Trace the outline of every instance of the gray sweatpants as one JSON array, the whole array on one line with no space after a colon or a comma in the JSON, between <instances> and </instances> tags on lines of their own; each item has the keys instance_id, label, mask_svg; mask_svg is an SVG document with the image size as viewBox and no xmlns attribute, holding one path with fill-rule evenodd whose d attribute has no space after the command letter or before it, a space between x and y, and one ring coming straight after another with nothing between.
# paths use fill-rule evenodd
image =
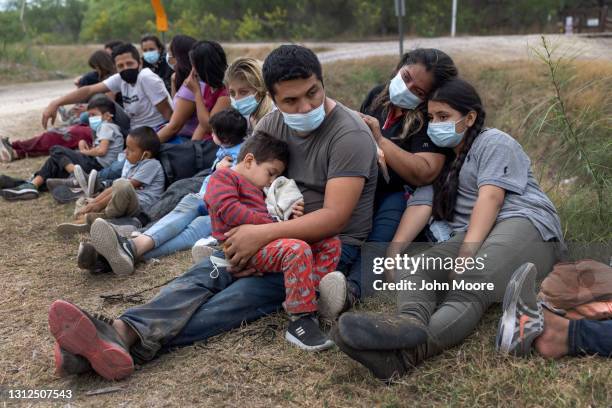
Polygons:
<instances>
[{"instance_id":1,"label":"gray sweatpants","mask_svg":"<svg viewBox=\"0 0 612 408\"><path fill-rule=\"evenodd\" d=\"M527 218L511 218L496 224L474 257L482 260L483 268L472 268L449 279L449 270L439 267L439 263L431 262L428 268L419 268L412 274L406 270L398 277L412 283L417 290L403 290L398 293L398 311L415 317L423 322L428 328L428 342L417 350L416 356L417 362L437 354L444 350L460 343L474 330L484 313L491 304L502 300L507 285L514 271L525 262L535 263L538 271L538 279L542 279L551 271L557 256L557 243L543 242L538 231ZM456 233L448 242L433 247L424 253L424 259L454 259L457 255L466 233ZM450 290L420 289L424 283L432 285L434 281L439 284L447 283ZM476 284L486 285L490 283L494 285L494 290L465 287Z\"/></svg>"}]
</instances>

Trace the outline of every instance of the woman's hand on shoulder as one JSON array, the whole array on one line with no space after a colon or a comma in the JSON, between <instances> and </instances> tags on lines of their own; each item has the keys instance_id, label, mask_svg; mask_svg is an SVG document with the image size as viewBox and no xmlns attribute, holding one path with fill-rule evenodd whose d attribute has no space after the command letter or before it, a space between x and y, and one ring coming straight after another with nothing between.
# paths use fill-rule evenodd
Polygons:
<instances>
[{"instance_id":1,"label":"woman's hand on shoulder","mask_svg":"<svg viewBox=\"0 0 612 408\"><path fill-rule=\"evenodd\" d=\"M190 91L196 95L200 93L200 84L196 73L193 67L188 77L184 80L184 84Z\"/></svg>"},{"instance_id":2,"label":"woman's hand on shoulder","mask_svg":"<svg viewBox=\"0 0 612 408\"><path fill-rule=\"evenodd\" d=\"M381 138L383 137L382 134L380 125L379 120L369 115L364 114L360 112L358 112L360 116L364 121L371 131L375 141L378 143Z\"/></svg>"}]
</instances>

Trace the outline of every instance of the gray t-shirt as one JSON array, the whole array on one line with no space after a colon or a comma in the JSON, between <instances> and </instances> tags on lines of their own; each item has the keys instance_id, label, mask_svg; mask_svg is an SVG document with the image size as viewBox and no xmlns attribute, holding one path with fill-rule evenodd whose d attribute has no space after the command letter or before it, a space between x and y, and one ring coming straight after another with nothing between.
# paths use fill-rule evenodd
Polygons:
<instances>
[{"instance_id":1,"label":"gray t-shirt","mask_svg":"<svg viewBox=\"0 0 612 408\"><path fill-rule=\"evenodd\" d=\"M304 197L305 214L321 209L324 201L326 183L330 179L340 177L363 177L365 181L364 189L348 223L340 236L343 243L358 245L366 239L371 228L374 197L377 179L377 171L376 148L369 129L357 113L337 102L335 107L326 116L321 126L307 136L301 136L284 124L282 114L279 110L269 112L257 125L254 131L261 130L288 142L290 154L287 177L295 180Z\"/></svg>"},{"instance_id":2,"label":"gray t-shirt","mask_svg":"<svg viewBox=\"0 0 612 408\"><path fill-rule=\"evenodd\" d=\"M104 85L110 90L115 93L121 92L124 110L129 115L131 128L146 126L153 128L158 127L167 122L155 106L166 99L172 107L172 101L165 87L163 80L149 69L144 67L139 73L137 81L133 86L122 80L119 73L113 75L103 81Z\"/></svg>"},{"instance_id":3,"label":"gray t-shirt","mask_svg":"<svg viewBox=\"0 0 612 408\"><path fill-rule=\"evenodd\" d=\"M145 159L133 165L126 160L122 172L121 178L129 179L133 179L143 184L136 191L140 205L142 211L148 211L151 206L160 198L164 190L165 182L163 169L159 161L155 159Z\"/></svg>"},{"instance_id":4,"label":"gray t-shirt","mask_svg":"<svg viewBox=\"0 0 612 408\"><path fill-rule=\"evenodd\" d=\"M119 127L119 126L111 122L103 122L95 133L94 146L99 146L102 140L109 140L109 146L106 155L96 157L96 159L102 167L107 167L112 163L117 160L118 155L124 150L124 139Z\"/></svg>"},{"instance_id":5,"label":"gray t-shirt","mask_svg":"<svg viewBox=\"0 0 612 408\"><path fill-rule=\"evenodd\" d=\"M528 218L540 233L544 241L555 240L564 241L559 218L553 204L540 188L531 171L531 161L519 143L509 135L497 129L492 128L484 131L476 138L464 162L459 174L458 191L453 220L450 224L454 231L467 231L471 215L478 196L478 189L484 185L493 185L505 189L506 193L503 205L498 214L496 222L515 217ZM428 186L417 189L412 205L432 203L433 190Z\"/></svg>"}]
</instances>

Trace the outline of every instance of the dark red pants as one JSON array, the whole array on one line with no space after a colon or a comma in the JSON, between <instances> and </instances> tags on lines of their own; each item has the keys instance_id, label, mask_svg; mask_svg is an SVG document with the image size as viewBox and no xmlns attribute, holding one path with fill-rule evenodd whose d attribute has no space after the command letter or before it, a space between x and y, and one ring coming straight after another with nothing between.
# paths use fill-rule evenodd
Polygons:
<instances>
[{"instance_id":1,"label":"dark red pants","mask_svg":"<svg viewBox=\"0 0 612 408\"><path fill-rule=\"evenodd\" d=\"M92 143L92 135L91 128L86 125L75 125L68 127L66 134L59 133L51 131L45 132L38 136L30 139L12 142L11 144L18 158L22 158L49 155L50 148L54 146L63 146L72 149L76 149L80 140L85 140L90 146Z\"/></svg>"}]
</instances>

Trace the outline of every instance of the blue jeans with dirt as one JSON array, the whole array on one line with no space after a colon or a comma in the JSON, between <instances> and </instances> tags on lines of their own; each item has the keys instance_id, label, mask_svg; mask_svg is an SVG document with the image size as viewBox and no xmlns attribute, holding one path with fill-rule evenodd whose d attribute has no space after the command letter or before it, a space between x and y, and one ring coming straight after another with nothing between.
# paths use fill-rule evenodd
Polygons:
<instances>
[{"instance_id":1,"label":"blue jeans with dirt","mask_svg":"<svg viewBox=\"0 0 612 408\"><path fill-rule=\"evenodd\" d=\"M143 255L144 259L160 258L176 252L191 249L197 240L210 236L212 232L210 217L206 215L201 215L200 205L203 199L197 194L189 194L184 196L174 209L158 221L143 234L152 238L155 244L155 248Z\"/></svg>"},{"instance_id":2,"label":"blue jeans with dirt","mask_svg":"<svg viewBox=\"0 0 612 408\"><path fill-rule=\"evenodd\" d=\"M285 298L284 275L280 273L270 273L263 276L241 278L235 281L228 273L211 274L215 269L209 258L205 258L182 275L161 289L157 296L147 303L127 310L119 318L135 330L140 340L130 348L130 352L138 363L146 362L154 358L159 352L170 348L189 345L238 327L244 322L250 322L281 310ZM360 247L343 244L339 269L353 263Z\"/></svg>"}]
</instances>

